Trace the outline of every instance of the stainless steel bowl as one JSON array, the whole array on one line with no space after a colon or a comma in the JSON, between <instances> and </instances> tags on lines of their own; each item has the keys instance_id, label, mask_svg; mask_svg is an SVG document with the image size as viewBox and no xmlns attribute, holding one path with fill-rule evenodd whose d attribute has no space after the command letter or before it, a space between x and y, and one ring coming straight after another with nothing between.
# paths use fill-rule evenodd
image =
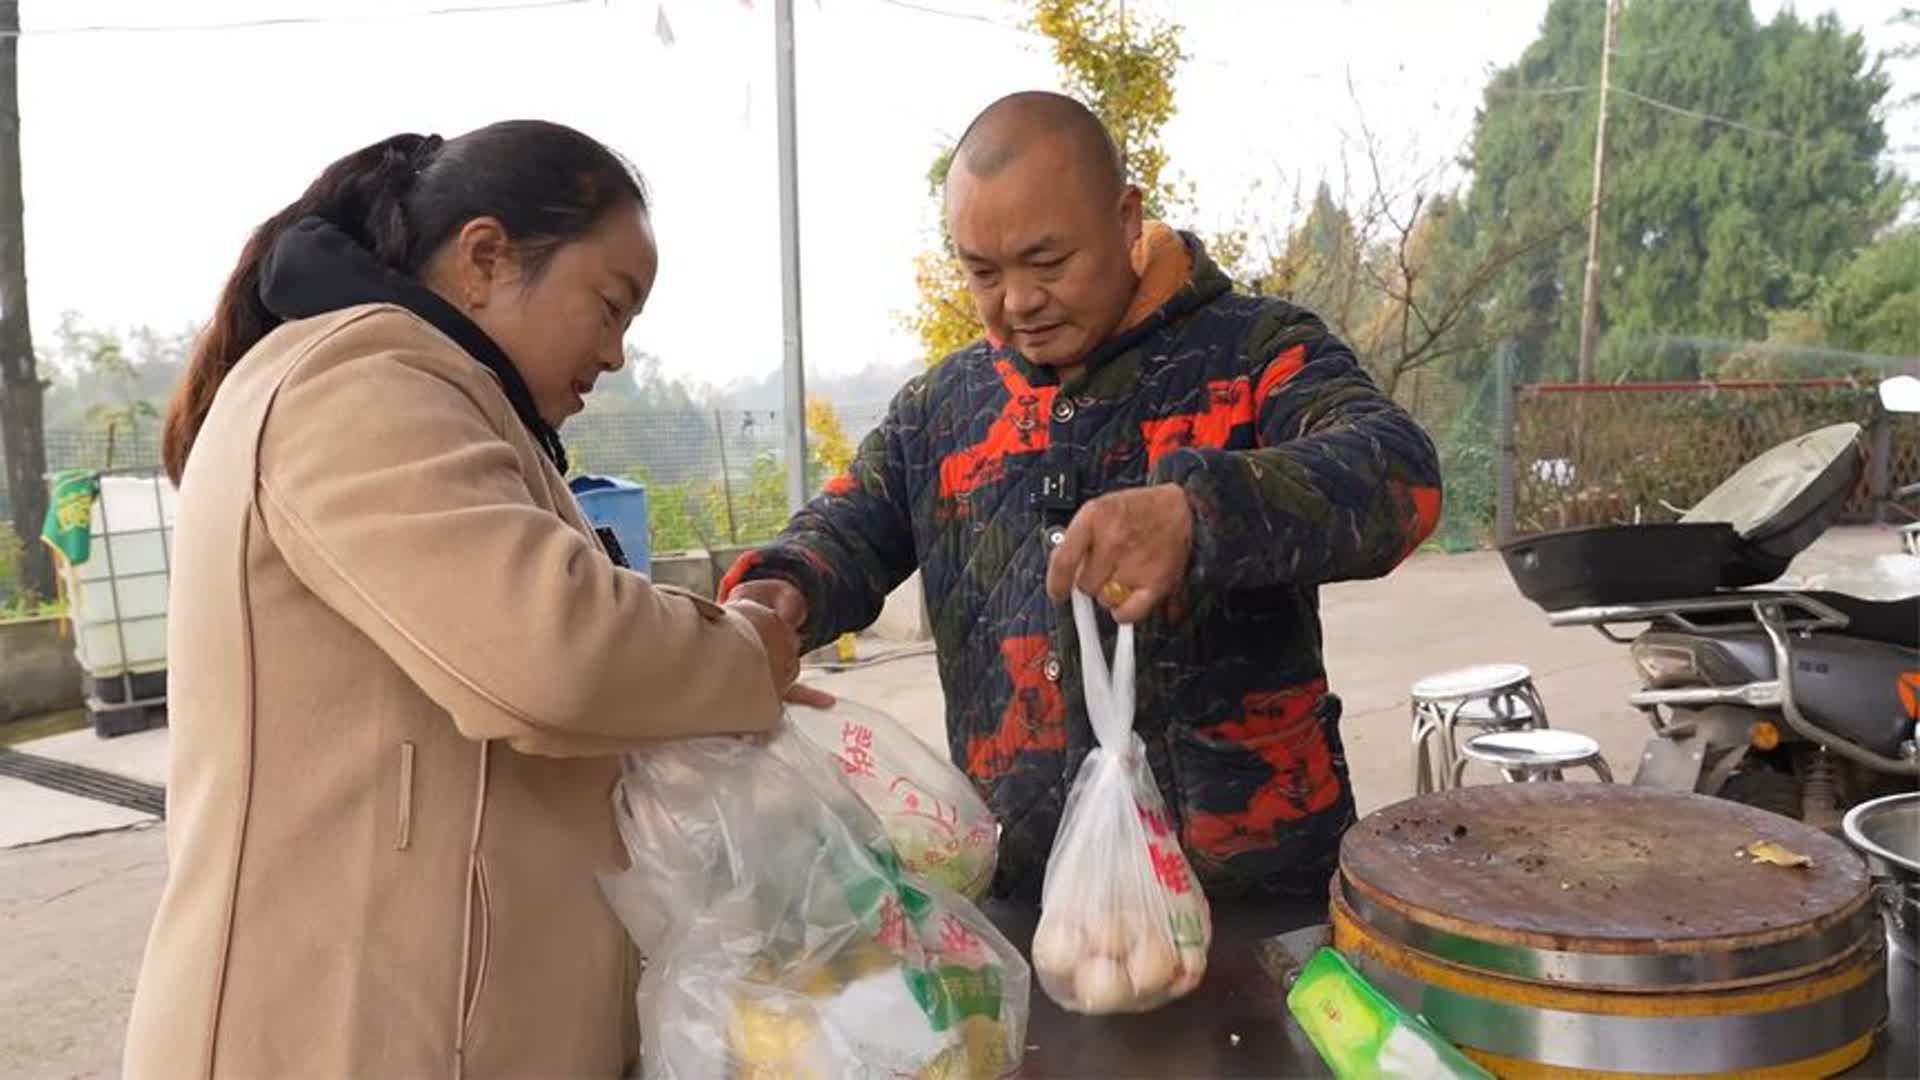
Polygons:
<instances>
[{"instance_id":1,"label":"stainless steel bowl","mask_svg":"<svg viewBox=\"0 0 1920 1080\"><path fill-rule=\"evenodd\" d=\"M1920 932L1920 791L1884 797L1854 807L1844 818L1843 829L1846 840L1866 857L1874 880L1876 893L1894 951L1910 964L1920 965L1920 945L1915 941Z\"/></svg>"}]
</instances>

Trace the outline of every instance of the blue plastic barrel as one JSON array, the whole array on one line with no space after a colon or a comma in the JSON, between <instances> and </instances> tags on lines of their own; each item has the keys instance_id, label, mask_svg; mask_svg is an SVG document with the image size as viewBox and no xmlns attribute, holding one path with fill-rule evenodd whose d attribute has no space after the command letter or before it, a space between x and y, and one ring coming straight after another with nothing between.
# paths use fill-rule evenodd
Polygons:
<instances>
[{"instance_id":1,"label":"blue plastic barrel","mask_svg":"<svg viewBox=\"0 0 1920 1080\"><path fill-rule=\"evenodd\" d=\"M642 573L650 573L650 529L648 495L644 486L623 479L602 476L582 475L571 481L569 485L588 520L596 527L611 529L619 543L631 568Z\"/></svg>"}]
</instances>

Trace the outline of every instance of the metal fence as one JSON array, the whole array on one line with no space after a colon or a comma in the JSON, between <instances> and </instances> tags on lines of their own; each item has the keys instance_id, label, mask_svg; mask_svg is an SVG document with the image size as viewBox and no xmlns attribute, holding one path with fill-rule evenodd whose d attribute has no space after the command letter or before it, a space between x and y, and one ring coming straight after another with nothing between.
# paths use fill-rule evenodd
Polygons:
<instances>
[{"instance_id":1,"label":"metal fence","mask_svg":"<svg viewBox=\"0 0 1920 1080\"><path fill-rule=\"evenodd\" d=\"M158 465L160 457L158 430L154 428L136 431L50 430L46 433L46 449L50 471L81 468L96 469Z\"/></svg>"},{"instance_id":2,"label":"metal fence","mask_svg":"<svg viewBox=\"0 0 1920 1080\"><path fill-rule=\"evenodd\" d=\"M1872 516L1878 494L1920 481L1920 419L1880 414L1872 381L1847 379L1705 383L1634 383L1600 386L1544 385L1510 387L1498 360L1480 377L1463 381L1450 373L1413 373L1396 388L1396 397L1422 421L1440 452L1447 494L1437 543L1454 550L1484 545L1505 536L1600 523L1671 520L1747 461L1773 445L1830 423L1851 420L1870 427L1871 463L1846 513L1855 521ZM662 552L759 542L776 533L788 516L781 457L782 417L777 410L683 409L589 413L573 419L563 431L575 471L636 479L649 486L653 551ZM157 431L51 431L46 434L49 469L158 466ZM837 409L843 428L855 445L884 417L884 404ZM808 477L815 489L829 478L817 467ZM5 520L6 493L0 489L0 520Z\"/></svg>"},{"instance_id":3,"label":"metal fence","mask_svg":"<svg viewBox=\"0 0 1920 1080\"><path fill-rule=\"evenodd\" d=\"M565 426L562 434L576 471L614 475L643 474L652 483L673 484L740 475L756 458L781 452L782 418L778 410L685 410L593 412L576 417ZM886 406L836 411L849 436L857 440L878 424Z\"/></svg>"},{"instance_id":4,"label":"metal fence","mask_svg":"<svg viewBox=\"0 0 1920 1080\"><path fill-rule=\"evenodd\" d=\"M752 543L771 538L787 520L788 510L782 454L783 415L777 410L720 410L593 413L574 418L563 432L576 471L626 477L648 485L653 551L662 552ZM856 444L884 417L885 405L837 409L844 432ZM816 491L828 478L817 465L809 471L810 486Z\"/></svg>"},{"instance_id":5,"label":"metal fence","mask_svg":"<svg viewBox=\"0 0 1920 1080\"><path fill-rule=\"evenodd\" d=\"M157 429L137 432L54 429L46 432L46 454L49 473L70 469L102 469L120 467L158 466L160 458ZM12 504L6 485L4 467L0 468L0 522L10 521ZM0 467L4 464L4 455L0 454Z\"/></svg>"},{"instance_id":6,"label":"metal fence","mask_svg":"<svg viewBox=\"0 0 1920 1080\"><path fill-rule=\"evenodd\" d=\"M721 544L751 543L769 538L787 520L787 506L781 462L782 418L778 410L687 409L585 413L566 424L563 435L575 471L639 480L650 487L654 551L670 551ZM159 467L158 431L150 427L139 431L49 430L46 435L49 473L73 468ZM884 417L885 404L837 409L847 436L857 444ZM0 522L11 514L8 493L0 485ZM817 469L811 478L816 488L828 478Z\"/></svg>"},{"instance_id":7,"label":"metal fence","mask_svg":"<svg viewBox=\"0 0 1920 1080\"><path fill-rule=\"evenodd\" d=\"M1403 377L1393 396L1414 416L1433 441L1440 458L1445 493L1442 516L1431 542L1448 551L1463 551L1485 546L1494 538L1497 509L1501 384L1498 372L1491 370L1477 378L1463 380L1447 372L1416 370Z\"/></svg>"},{"instance_id":8,"label":"metal fence","mask_svg":"<svg viewBox=\"0 0 1920 1080\"><path fill-rule=\"evenodd\" d=\"M1869 464L1843 514L1846 521L1870 521L1887 492L1920 481L1920 422L1909 416L1889 416L1878 409L1874 383L1847 379L1717 383L1632 383L1616 385L1539 385L1519 388L1512 402L1509 450L1502 464L1503 485L1511 492L1512 517L1503 531L1521 535L1588 525L1672 520L1750 460L1774 446L1827 425L1852 421L1868 429Z\"/></svg>"}]
</instances>

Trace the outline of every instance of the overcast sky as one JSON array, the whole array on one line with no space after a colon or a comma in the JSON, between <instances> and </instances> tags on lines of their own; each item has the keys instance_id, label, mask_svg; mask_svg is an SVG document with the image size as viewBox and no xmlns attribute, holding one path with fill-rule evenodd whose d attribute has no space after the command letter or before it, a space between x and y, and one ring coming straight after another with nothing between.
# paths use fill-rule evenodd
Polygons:
<instances>
[{"instance_id":1,"label":"overcast sky","mask_svg":"<svg viewBox=\"0 0 1920 1080\"><path fill-rule=\"evenodd\" d=\"M639 163L653 188L663 263L658 288L629 340L662 356L668 372L715 384L777 368L781 357L771 0L583 0L530 10L400 15L501 0L24 0L20 54L29 285L36 336L46 340L67 309L100 324L183 327L203 318L248 229L292 198L328 160L401 129L454 134L499 118L535 116L572 124L612 144ZM1196 183L1204 226L1239 218L1270 229L1285 222L1294 186L1337 175L1363 117L1409 173L1442 164L1463 146L1488 71L1514 59L1535 34L1545 0L1133 0L1128 9L1179 15L1188 53L1167 138L1174 170ZM936 218L923 179L932 157L984 105L1005 91L1057 85L1045 42L1020 27L1022 5L1006 0L796 0L806 358L809 369L840 372L912 359L916 344L898 321L913 299L911 258L930 242ZM1836 0L1796 5L1804 14L1831 8L1880 48L1902 0ZM213 22L318 16L330 21L238 29L187 29ZM1920 107L1889 125L1895 145L1920 144ZM1897 68L1895 97L1920 90L1920 69ZM78 30L92 25L175 27L152 32ZM1763 20L1785 4L1753 0Z\"/></svg>"}]
</instances>

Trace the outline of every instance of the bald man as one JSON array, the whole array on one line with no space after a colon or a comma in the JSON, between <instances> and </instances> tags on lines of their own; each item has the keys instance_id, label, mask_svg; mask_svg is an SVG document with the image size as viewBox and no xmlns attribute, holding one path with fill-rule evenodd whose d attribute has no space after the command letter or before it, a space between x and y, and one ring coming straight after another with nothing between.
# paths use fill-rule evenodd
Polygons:
<instances>
[{"instance_id":1,"label":"bald man","mask_svg":"<svg viewBox=\"0 0 1920 1080\"><path fill-rule=\"evenodd\" d=\"M1115 620L1138 623L1138 732L1198 877L1211 897L1324 895L1341 834L1355 816L1339 734L1340 705L1325 681L1316 589L1326 582L1386 575L1432 532L1441 503L1436 452L1418 425L1383 394L1316 316L1285 301L1240 295L1193 237L1143 219L1141 191L1128 183L1112 138L1085 107L1060 95L1024 92L994 103L963 136L946 184L946 219L987 335L906 384L850 469L793 519L778 540L736 564L722 592L756 598L792 621L813 648L874 622L888 593L918 568L937 642L950 754L986 796L1004 828L995 893L1035 900L1073 772L1091 744L1067 594L1075 586L1100 599Z\"/></svg>"}]
</instances>

